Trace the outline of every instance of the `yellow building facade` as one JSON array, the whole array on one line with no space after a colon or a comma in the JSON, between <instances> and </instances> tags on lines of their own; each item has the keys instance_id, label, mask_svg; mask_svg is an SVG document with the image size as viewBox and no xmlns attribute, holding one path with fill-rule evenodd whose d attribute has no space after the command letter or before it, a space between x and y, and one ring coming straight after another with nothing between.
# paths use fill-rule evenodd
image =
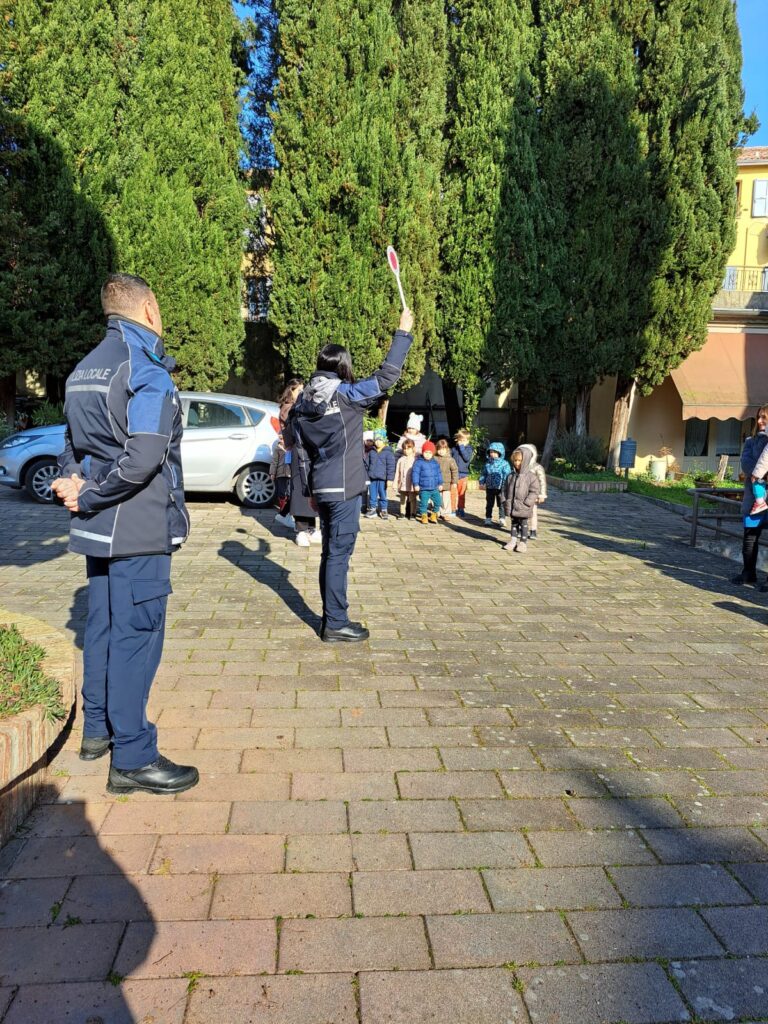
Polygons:
<instances>
[{"instance_id":1,"label":"yellow building facade","mask_svg":"<svg viewBox=\"0 0 768 1024\"><path fill-rule=\"evenodd\" d=\"M671 450L670 463L674 459L682 470L716 468L723 454L736 470L744 438L752 431L755 407L768 403L768 147L747 147L739 154L737 176L737 237L721 286L714 299L708 338L702 349L688 357L651 395L635 400L628 434L639 443L636 470L641 471L662 448ZM591 402L590 434L609 439L612 414L614 381L609 378L593 390Z\"/></svg>"}]
</instances>

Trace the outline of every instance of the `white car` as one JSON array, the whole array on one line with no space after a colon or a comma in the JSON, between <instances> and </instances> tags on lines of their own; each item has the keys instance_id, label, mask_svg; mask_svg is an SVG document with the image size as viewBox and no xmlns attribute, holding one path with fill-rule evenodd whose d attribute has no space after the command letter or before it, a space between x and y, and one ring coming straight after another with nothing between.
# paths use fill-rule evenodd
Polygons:
<instances>
[{"instance_id":1,"label":"white car","mask_svg":"<svg viewBox=\"0 0 768 1024\"><path fill-rule=\"evenodd\" d=\"M193 492L234 493L243 506L255 508L268 506L274 498L275 488L269 477L269 465L279 432L279 406L275 403L241 396L192 392L180 392L184 431L181 446L185 490ZM64 448L64 424L20 431L0 441L0 484L23 489L37 501L49 504L52 500L50 485L58 473L57 458Z\"/></svg>"}]
</instances>

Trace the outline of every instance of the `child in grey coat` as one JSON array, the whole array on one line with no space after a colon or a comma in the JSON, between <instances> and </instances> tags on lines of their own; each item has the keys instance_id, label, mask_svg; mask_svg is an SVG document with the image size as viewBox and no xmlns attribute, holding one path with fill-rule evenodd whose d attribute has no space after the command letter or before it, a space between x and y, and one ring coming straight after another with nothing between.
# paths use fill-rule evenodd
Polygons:
<instances>
[{"instance_id":1,"label":"child in grey coat","mask_svg":"<svg viewBox=\"0 0 768 1024\"><path fill-rule=\"evenodd\" d=\"M511 539L504 547L505 551L522 553L526 551L529 534L529 525L540 491L540 485L538 477L531 467L532 453L527 448L519 447L513 451L511 458L512 472L505 481L502 494L504 515L510 517L511 525Z\"/></svg>"}]
</instances>

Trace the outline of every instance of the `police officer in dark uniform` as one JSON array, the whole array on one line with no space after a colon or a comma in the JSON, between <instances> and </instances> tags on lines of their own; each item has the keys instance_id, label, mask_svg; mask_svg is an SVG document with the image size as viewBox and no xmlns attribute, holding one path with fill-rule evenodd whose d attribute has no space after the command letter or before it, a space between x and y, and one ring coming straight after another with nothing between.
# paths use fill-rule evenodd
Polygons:
<instances>
[{"instance_id":1,"label":"police officer in dark uniform","mask_svg":"<svg viewBox=\"0 0 768 1024\"><path fill-rule=\"evenodd\" d=\"M412 341L413 314L407 308L402 314L388 354L381 365L370 377L355 382L349 350L334 344L326 345L318 355L317 368L291 410L288 423L293 426L302 484L317 506L322 530L322 550L319 579L323 610L320 634L323 641L329 643L363 641L370 635L366 627L348 619L347 584L348 568L358 533L362 494L366 487L366 475L363 457L363 419L365 410L380 400L399 378Z\"/></svg>"},{"instance_id":2,"label":"police officer in dark uniform","mask_svg":"<svg viewBox=\"0 0 768 1024\"><path fill-rule=\"evenodd\" d=\"M66 382L67 445L59 460L60 476L51 487L72 514L69 550L85 555L89 588L89 606L84 645L82 760L96 760L113 748L107 791L120 794L141 791L162 794L180 793L196 785L200 775L195 767L176 765L158 752L155 726L148 721L146 711L151 685L162 656L167 598L172 591L170 581L171 555L188 537L189 521L184 501L180 448L182 425L178 394L170 375L176 365L163 349L161 316L155 296L143 278L125 274L110 275L101 291L102 306L108 319L105 337L75 368Z\"/></svg>"}]
</instances>

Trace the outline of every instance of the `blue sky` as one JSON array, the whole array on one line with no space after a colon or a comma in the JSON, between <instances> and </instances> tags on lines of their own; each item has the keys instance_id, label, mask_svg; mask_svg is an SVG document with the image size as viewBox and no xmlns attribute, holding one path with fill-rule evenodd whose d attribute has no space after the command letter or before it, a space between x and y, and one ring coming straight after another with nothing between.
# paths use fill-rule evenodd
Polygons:
<instances>
[{"instance_id":1,"label":"blue sky","mask_svg":"<svg viewBox=\"0 0 768 1024\"><path fill-rule=\"evenodd\" d=\"M737 0L737 10L742 39L744 60L743 71L743 80L746 92L745 109L748 114L754 109L762 123L758 133L749 140L750 145L768 145L768 2L764 0Z\"/></svg>"},{"instance_id":2,"label":"blue sky","mask_svg":"<svg viewBox=\"0 0 768 1024\"><path fill-rule=\"evenodd\" d=\"M762 123L758 132L750 141L751 145L768 145L768 0L737 0L738 19L742 37L744 61L743 68L743 78L746 94L745 109L748 114L754 109ZM235 1L234 6L240 16L247 13L247 9Z\"/></svg>"}]
</instances>

